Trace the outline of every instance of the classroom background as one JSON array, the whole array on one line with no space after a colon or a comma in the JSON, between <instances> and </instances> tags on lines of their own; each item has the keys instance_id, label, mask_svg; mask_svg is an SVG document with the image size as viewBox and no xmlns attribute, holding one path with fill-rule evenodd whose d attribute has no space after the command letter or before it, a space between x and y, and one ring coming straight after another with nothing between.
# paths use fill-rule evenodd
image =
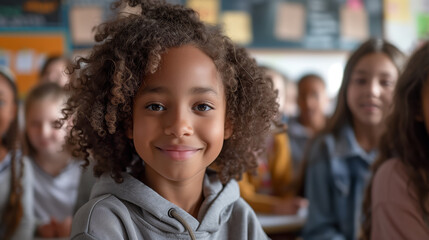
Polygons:
<instances>
[{"instance_id":1,"label":"classroom background","mask_svg":"<svg viewBox=\"0 0 429 240\"><path fill-rule=\"evenodd\" d=\"M345 62L350 51L356 48L358 44L369 37L384 37L406 53L411 53L420 42L428 38L429 26L429 0L423 0L211 0L168 0L167 2L182 4L194 8L199 12L202 19L208 23L223 26L227 34L237 43L246 47L259 63L277 69L293 81L308 72L319 74L325 79L329 96L334 99L339 87ZM113 14L110 8L113 0L0 0L0 64L10 67L16 75L21 97L37 82L39 69L50 55L65 55L73 58L85 55L94 43L92 28ZM135 10L123 9L122 12L131 12Z\"/></svg>"}]
</instances>

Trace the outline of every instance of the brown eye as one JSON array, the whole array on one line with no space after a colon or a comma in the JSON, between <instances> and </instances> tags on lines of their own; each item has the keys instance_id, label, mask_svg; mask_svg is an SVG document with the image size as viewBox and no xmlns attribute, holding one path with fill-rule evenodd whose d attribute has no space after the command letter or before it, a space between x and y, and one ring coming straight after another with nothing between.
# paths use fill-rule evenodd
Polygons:
<instances>
[{"instance_id":1,"label":"brown eye","mask_svg":"<svg viewBox=\"0 0 429 240\"><path fill-rule=\"evenodd\" d=\"M214 109L210 106L206 104L199 104L193 108L195 109L195 110L204 112L207 111Z\"/></svg>"},{"instance_id":2,"label":"brown eye","mask_svg":"<svg viewBox=\"0 0 429 240\"><path fill-rule=\"evenodd\" d=\"M151 104L147 106L146 105L146 109L150 110L151 111L164 111L165 109L165 107L159 104Z\"/></svg>"}]
</instances>

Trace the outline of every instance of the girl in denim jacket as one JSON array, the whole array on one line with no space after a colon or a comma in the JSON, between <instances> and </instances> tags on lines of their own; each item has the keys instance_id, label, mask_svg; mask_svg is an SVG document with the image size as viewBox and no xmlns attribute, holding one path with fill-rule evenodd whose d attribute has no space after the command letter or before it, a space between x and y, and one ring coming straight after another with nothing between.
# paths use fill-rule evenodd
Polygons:
<instances>
[{"instance_id":1,"label":"girl in denim jacket","mask_svg":"<svg viewBox=\"0 0 429 240\"><path fill-rule=\"evenodd\" d=\"M303 230L304 239L356 239L358 235L362 198L369 174L369 167L372 163L376 155L376 148L383 125L383 120L389 111L394 88L405 56L393 45L381 39L370 39L361 45L350 57L345 68L342 84L340 88L335 112L324 130L316 137L311 145L306 157L308 166L305 173L305 196L310 202L308 219Z\"/></svg>"}]
</instances>

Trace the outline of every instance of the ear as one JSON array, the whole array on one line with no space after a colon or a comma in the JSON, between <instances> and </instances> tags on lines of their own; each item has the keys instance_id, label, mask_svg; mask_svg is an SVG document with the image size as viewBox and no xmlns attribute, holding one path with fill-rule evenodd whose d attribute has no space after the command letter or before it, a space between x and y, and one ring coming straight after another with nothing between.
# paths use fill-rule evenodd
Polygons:
<instances>
[{"instance_id":1,"label":"ear","mask_svg":"<svg viewBox=\"0 0 429 240\"><path fill-rule=\"evenodd\" d=\"M225 124L224 133L224 138L225 140L230 138L232 136L233 132L233 128L232 124L230 120L226 120Z\"/></svg>"}]
</instances>

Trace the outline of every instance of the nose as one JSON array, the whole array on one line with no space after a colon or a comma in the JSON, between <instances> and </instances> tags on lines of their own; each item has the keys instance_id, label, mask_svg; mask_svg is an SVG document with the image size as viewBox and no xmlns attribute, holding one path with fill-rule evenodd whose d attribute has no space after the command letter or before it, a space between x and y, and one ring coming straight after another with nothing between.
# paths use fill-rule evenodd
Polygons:
<instances>
[{"instance_id":1,"label":"nose","mask_svg":"<svg viewBox=\"0 0 429 240\"><path fill-rule=\"evenodd\" d=\"M378 96L380 95L381 91L381 87L378 81L376 80L378 79L374 79L370 82L369 87L369 92L371 96L379 97Z\"/></svg>"},{"instance_id":2,"label":"nose","mask_svg":"<svg viewBox=\"0 0 429 240\"><path fill-rule=\"evenodd\" d=\"M167 135L172 135L176 137L177 138L181 138L185 136L189 136L193 135L194 131L192 126L191 113L185 109L182 109L178 108L174 110L170 108L170 114L167 114L166 118L167 116L166 126L164 129L164 133Z\"/></svg>"},{"instance_id":3,"label":"nose","mask_svg":"<svg viewBox=\"0 0 429 240\"><path fill-rule=\"evenodd\" d=\"M50 135L52 128L49 123L46 123L42 124L40 134L42 135L40 136L47 137Z\"/></svg>"}]
</instances>

